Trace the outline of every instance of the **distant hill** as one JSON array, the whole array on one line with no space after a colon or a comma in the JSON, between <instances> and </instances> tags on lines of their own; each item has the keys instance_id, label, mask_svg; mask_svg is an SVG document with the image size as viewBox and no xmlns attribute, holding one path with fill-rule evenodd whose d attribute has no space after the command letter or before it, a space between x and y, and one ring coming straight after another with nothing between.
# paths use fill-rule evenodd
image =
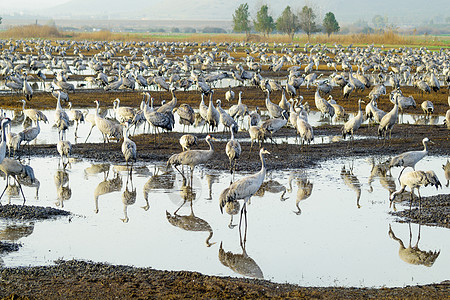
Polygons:
<instances>
[{"instance_id":1,"label":"distant hill","mask_svg":"<svg viewBox=\"0 0 450 300\"><path fill-rule=\"evenodd\" d=\"M448 0L434 0L426 2L422 0L380 0L376 1L370 0L317 0L313 1L283 0L274 1L254 0L245 1L240 0L127 0L73 0L38 13L42 15L45 14L55 19L66 18L91 18L114 19L150 19L165 20L169 19L190 20L231 20L235 10L241 3L248 2L252 18L254 17L259 6L263 3L268 3L272 16L276 19L288 4L296 11L307 3L314 8L321 20L325 14L330 11L334 13L339 23L352 23L360 20L364 20L370 23L374 15L387 16L389 23L402 24L419 24L432 18L444 19L450 15L450 6Z\"/></svg>"}]
</instances>

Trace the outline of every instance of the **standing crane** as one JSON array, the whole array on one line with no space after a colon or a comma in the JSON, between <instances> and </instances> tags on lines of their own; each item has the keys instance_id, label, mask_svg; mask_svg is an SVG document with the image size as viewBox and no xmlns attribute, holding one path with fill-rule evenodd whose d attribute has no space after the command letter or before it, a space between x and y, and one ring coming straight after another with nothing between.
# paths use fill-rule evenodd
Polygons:
<instances>
[{"instance_id":1,"label":"standing crane","mask_svg":"<svg viewBox=\"0 0 450 300\"><path fill-rule=\"evenodd\" d=\"M434 143L431 141L426 137L422 140L422 143L424 147L424 149L419 151L408 151L396 156L391 159L389 164L390 168L399 166L404 168L400 171L399 177L400 179L400 177L405 168L409 167L413 168L414 171L415 169L415 165L428 154L427 145L429 143Z\"/></svg>"},{"instance_id":2,"label":"standing crane","mask_svg":"<svg viewBox=\"0 0 450 300\"><path fill-rule=\"evenodd\" d=\"M222 213L224 205L225 206L227 202L243 199L244 203L241 209L240 218L239 228L241 232L242 216L244 214L245 221L245 225L247 228L247 211L246 207L249 200L259 189L264 181L266 173L266 165L265 161L264 154L271 154L263 148L261 148L259 153L261 161L261 167L260 171L256 173L242 178L236 181L230 185L228 189L228 193L222 198L219 204ZM245 229L244 244L246 240L246 231Z\"/></svg>"},{"instance_id":3,"label":"standing crane","mask_svg":"<svg viewBox=\"0 0 450 300\"><path fill-rule=\"evenodd\" d=\"M324 115L328 114L330 117L331 118L334 116L335 112L333 106L329 103L322 97L321 97L319 92L319 88L318 87L315 93L315 104L317 109Z\"/></svg>"},{"instance_id":4,"label":"standing crane","mask_svg":"<svg viewBox=\"0 0 450 300\"><path fill-rule=\"evenodd\" d=\"M233 171L234 173L236 165L236 161L240 156L242 151L241 148L240 144L234 137L234 131L237 130L237 125L232 123L230 133L231 131L231 137L229 141L227 142L226 146L225 151L229 159L230 164L229 165L231 175L233 176Z\"/></svg>"},{"instance_id":5,"label":"standing crane","mask_svg":"<svg viewBox=\"0 0 450 300\"><path fill-rule=\"evenodd\" d=\"M214 90L211 90L210 93L210 97L209 104L206 116L206 122L208 123L209 127L209 131L217 129L218 125L220 121L220 115L218 111L214 106L212 98L213 98Z\"/></svg>"},{"instance_id":6,"label":"standing crane","mask_svg":"<svg viewBox=\"0 0 450 300\"><path fill-rule=\"evenodd\" d=\"M70 165L70 157L72 149L72 146L70 142L65 140L62 140L60 139L57 144L57 150L60 155L60 161L62 161L63 168L64 170L69 163ZM67 162L65 164L64 159L65 158L67 158Z\"/></svg>"},{"instance_id":7,"label":"standing crane","mask_svg":"<svg viewBox=\"0 0 450 300\"><path fill-rule=\"evenodd\" d=\"M228 111L231 117L232 117L237 120L240 119L241 119L241 126L245 115L248 114L248 106L242 103L242 91L240 91L239 94L238 103L234 105L231 106Z\"/></svg>"},{"instance_id":8,"label":"standing crane","mask_svg":"<svg viewBox=\"0 0 450 300\"><path fill-rule=\"evenodd\" d=\"M26 100L22 99L23 100L19 100L23 103L22 110L23 114L28 118L33 121L36 122L36 120L43 121L47 124L48 120L44 113L42 111L35 109L25 109L26 104Z\"/></svg>"},{"instance_id":9,"label":"standing crane","mask_svg":"<svg viewBox=\"0 0 450 300\"><path fill-rule=\"evenodd\" d=\"M358 130L360 127L363 121L363 113L361 105L361 103L365 103L360 99L358 101L358 114L352 118L347 121L344 125L342 129L342 135L345 140L347 134L351 133L351 140L355 139L354 138L354 132Z\"/></svg>"},{"instance_id":10,"label":"standing crane","mask_svg":"<svg viewBox=\"0 0 450 300\"><path fill-rule=\"evenodd\" d=\"M77 138L77 132L79 124L80 123L84 123L85 121L83 112L81 110L75 109L72 108L72 102L68 102L69 110L67 113L68 117L69 115L69 120L75 122L76 126L75 129L75 138Z\"/></svg>"},{"instance_id":11,"label":"standing crane","mask_svg":"<svg viewBox=\"0 0 450 300\"><path fill-rule=\"evenodd\" d=\"M224 132L227 128L233 131L234 129L237 134L238 128L236 121L233 118L233 117L228 114L221 106L221 100L217 98L216 103L217 110L219 113L220 119L219 117L220 122L224 127Z\"/></svg>"},{"instance_id":12,"label":"standing crane","mask_svg":"<svg viewBox=\"0 0 450 300\"><path fill-rule=\"evenodd\" d=\"M57 103L55 113L55 124L58 129L58 133L61 140L65 140L65 131L68 129L69 125L69 118L66 112L62 109L60 99L60 92L57 101Z\"/></svg>"},{"instance_id":13,"label":"standing crane","mask_svg":"<svg viewBox=\"0 0 450 300\"><path fill-rule=\"evenodd\" d=\"M130 177L132 172L133 162L136 162L137 151L135 142L130 139L129 140L128 133L129 127L128 123L125 123L125 125L123 129L123 142L121 148L124 157L126 162L127 167L127 169L130 162L131 162L130 173Z\"/></svg>"},{"instance_id":14,"label":"standing crane","mask_svg":"<svg viewBox=\"0 0 450 300\"><path fill-rule=\"evenodd\" d=\"M378 133L379 137L384 136L384 141L385 143L387 132L388 130L389 132L389 138L391 138L391 135L393 127L398 121L398 100L396 97L394 106L390 112L383 116L380 122L378 129Z\"/></svg>"},{"instance_id":15,"label":"standing crane","mask_svg":"<svg viewBox=\"0 0 450 300\"><path fill-rule=\"evenodd\" d=\"M197 145L197 137L191 134L184 134L184 135L180 137L179 142L182 148L182 151L190 150L190 149L193 145Z\"/></svg>"},{"instance_id":16,"label":"standing crane","mask_svg":"<svg viewBox=\"0 0 450 300\"><path fill-rule=\"evenodd\" d=\"M232 100L234 100L235 96L235 92L231 89L231 85L229 85L228 90L225 94L225 98L228 102Z\"/></svg>"},{"instance_id":17,"label":"standing crane","mask_svg":"<svg viewBox=\"0 0 450 300\"><path fill-rule=\"evenodd\" d=\"M408 186L411 191L410 210L412 203L413 199L413 195L414 189L417 189L418 194L419 198L419 209L420 207L420 202L421 198L419 190L421 186L429 186L427 185L435 186L437 190L441 184L439 180L434 172L430 170L430 171L415 170L410 172L404 173L400 178L401 188L391 194L390 199L391 203L394 201L397 195L403 193Z\"/></svg>"},{"instance_id":18,"label":"standing crane","mask_svg":"<svg viewBox=\"0 0 450 300\"><path fill-rule=\"evenodd\" d=\"M100 102L97 100L95 100L96 106L95 115L95 124L102 134L103 136L104 143L109 141L108 137L113 134L113 133L115 129L114 123L100 116L99 111Z\"/></svg>"},{"instance_id":19,"label":"standing crane","mask_svg":"<svg viewBox=\"0 0 450 300\"><path fill-rule=\"evenodd\" d=\"M278 118L282 116L283 109L278 105L270 101L270 92L271 91L267 90L267 96L265 101L266 107L269 113L272 118Z\"/></svg>"},{"instance_id":20,"label":"standing crane","mask_svg":"<svg viewBox=\"0 0 450 300\"><path fill-rule=\"evenodd\" d=\"M115 113L115 116L119 123L131 122L134 118L136 113L135 109L128 107L120 106L120 99L116 98L113 103L113 109Z\"/></svg>"},{"instance_id":21,"label":"standing crane","mask_svg":"<svg viewBox=\"0 0 450 300\"><path fill-rule=\"evenodd\" d=\"M20 183L17 176L28 177L30 178L30 182L33 183L35 180L34 171L30 166L21 164L18 160L8 158L4 158L0 166L0 171L6 175L6 184L5 188L0 196L0 200L9 185L9 178L12 177L17 183L22 194L24 200L23 205L24 205L26 200Z\"/></svg>"},{"instance_id":22,"label":"standing crane","mask_svg":"<svg viewBox=\"0 0 450 300\"><path fill-rule=\"evenodd\" d=\"M33 95L33 90L29 83L28 83L27 79L27 75L25 72L24 76L23 85L22 91L24 95L25 96L27 101L30 101L32 99Z\"/></svg>"},{"instance_id":23,"label":"standing crane","mask_svg":"<svg viewBox=\"0 0 450 300\"><path fill-rule=\"evenodd\" d=\"M209 146L209 150L190 150L184 151L180 153L175 154L170 157L167 162L167 166L174 166L177 171L182 175L183 179L186 179L184 175L177 167L179 165L186 165L190 166L190 175L191 180L190 182L192 186L193 173L195 166L208 162L211 158L214 152L214 149L211 140L216 140L208 134L205 139Z\"/></svg>"},{"instance_id":24,"label":"standing crane","mask_svg":"<svg viewBox=\"0 0 450 300\"><path fill-rule=\"evenodd\" d=\"M0 164L6 156L6 150L7 146L6 137L6 130L7 126L11 123L11 119L7 118L5 118L1 120L0 128L1 132L0 151Z\"/></svg>"}]
</instances>

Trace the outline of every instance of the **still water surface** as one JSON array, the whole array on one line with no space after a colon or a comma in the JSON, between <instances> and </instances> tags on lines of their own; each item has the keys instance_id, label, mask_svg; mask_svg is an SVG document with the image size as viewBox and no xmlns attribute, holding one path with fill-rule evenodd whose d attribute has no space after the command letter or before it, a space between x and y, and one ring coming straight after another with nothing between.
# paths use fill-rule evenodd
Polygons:
<instances>
[{"instance_id":1,"label":"still water surface","mask_svg":"<svg viewBox=\"0 0 450 300\"><path fill-rule=\"evenodd\" d=\"M79 259L168 270L190 270L212 275L260 277L276 282L286 282L309 286L350 286L363 287L400 286L438 282L448 279L450 264L450 235L448 229L395 222L395 217L389 215L389 192L385 187L394 188L400 169L392 169L392 177L370 177L371 165L366 158L330 160L313 169L268 172L266 190L253 197L248 208L248 229L244 252L240 243L239 226L230 226L230 215L220 213L218 199L221 192L231 181L228 173L205 169L195 171L193 190L183 188L181 176L159 163L145 162L134 168L131 184L121 166L107 166L108 173L95 173L102 168L83 160L77 161L65 172L58 170L58 158L33 158L30 163L40 183L38 200L35 187L24 187L28 205L59 207L72 212L76 216L58 218L54 220L27 222L0 220L0 239L22 244L19 251L1 256L4 266L30 266L51 264L58 259ZM441 251L431 266L409 264L399 257L400 243L388 235L390 225L393 234L408 247L411 231L413 247L420 231L419 249L426 251ZM418 169L433 169L444 185L445 179L441 166L448 157L427 157L416 165ZM423 196L449 192L450 188L444 186L438 191L429 187L420 190ZM10 203L21 204L21 198L13 195ZM232 219L232 225L239 224L239 214ZM274 152L268 159L281 159ZM8 195L4 195L1 203L8 203ZM193 199L182 206L183 198ZM396 204L398 210L403 208L406 204ZM376 161L384 161L387 157L378 157ZM123 193L129 196L124 204ZM136 188L136 198L130 195ZM236 179L245 174L237 173Z\"/></svg>"}]
</instances>

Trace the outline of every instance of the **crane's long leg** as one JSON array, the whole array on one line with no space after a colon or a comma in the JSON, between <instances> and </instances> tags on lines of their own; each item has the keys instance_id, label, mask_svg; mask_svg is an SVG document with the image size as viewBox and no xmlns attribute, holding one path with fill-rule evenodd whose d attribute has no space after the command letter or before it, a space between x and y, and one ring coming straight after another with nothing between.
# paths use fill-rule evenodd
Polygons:
<instances>
[{"instance_id":1,"label":"crane's long leg","mask_svg":"<svg viewBox=\"0 0 450 300\"><path fill-rule=\"evenodd\" d=\"M174 167L182 176L184 181L186 181L186 179L183 173L175 166Z\"/></svg>"},{"instance_id":2,"label":"crane's long leg","mask_svg":"<svg viewBox=\"0 0 450 300\"><path fill-rule=\"evenodd\" d=\"M7 176L5 189L3 191L1 195L0 194L0 199L1 199L9 184L9 177L10 176L6 175Z\"/></svg>"},{"instance_id":3,"label":"crane's long leg","mask_svg":"<svg viewBox=\"0 0 450 300\"><path fill-rule=\"evenodd\" d=\"M24 200L23 205L25 205L26 200L24 195L22 187L20 183L17 179L16 177L13 177L17 183L18 185Z\"/></svg>"},{"instance_id":4,"label":"crane's long leg","mask_svg":"<svg viewBox=\"0 0 450 300\"><path fill-rule=\"evenodd\" d=\"M86 143L91 133L94 126L91 126L90 130L87 137L86 138L85 143Z\"/></svg>"},{"instance_id":5,"label":"crane's long leg","mask_svg":"<svg viewBox=\"0 0 450 300\"><path fill-rule=\"evenodd\" d=\"M400 182L400 177L403 172L406 168L406 166L404 166L399 174L398 178L399 184Z\"/></svg>"}]
</instances>

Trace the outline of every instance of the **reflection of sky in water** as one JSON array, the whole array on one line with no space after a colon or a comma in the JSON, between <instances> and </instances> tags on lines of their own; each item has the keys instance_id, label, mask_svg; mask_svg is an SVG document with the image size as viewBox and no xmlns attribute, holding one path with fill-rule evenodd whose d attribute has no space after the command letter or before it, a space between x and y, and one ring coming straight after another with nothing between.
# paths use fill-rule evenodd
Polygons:
<instances>
[{"instance_id":1,"label":"reflection of sky in water","mask_svg":"<svg viewBox=\"0 0 450 300\"><path fill-rule=\"evenodd\" d=\"M137 192L136 200L126 207L121 199L126 185L126 174L115 175L113 170L124 169L119 167L110 168L109 174L96 173L88 161L74 162L65 177L55 179L57 158L33 158L31 164L40 183L39 199L35 199L35 188L24 187L28 205L61 207L74 213L75 217L37 222L18 239L22 246L20 250L3 256L4 266L20 266L50 264L57 259L81 259L170 270L187 270L222 276L241 276L237 273L258 276L277 282L287 282L310 286L399 286L440 282L448 278L450 241L448 229L422 226L419 249L442 251L432 267L408 264L399 257L399 243L388 236L390 223L394 233L407 247L409 243L409 225L394 222L395 218L389 215L389 193L378 176L371 183L373 191L369 192L370 165L366 159L339 159L323 162L318 169L269 172L266 179L271 181L266 191L252 198L248 210L248 227L245 259L242 259L238 228L229 229L230 215L220 213L218 201L219 194L229 184L230 174L211 170L195 170L193 192L195 196L192 207L187 203L176 212L186 220L185 225L168 223L166 211L173 215L183 202L183 197L193 196L182 188L180 175L166 170L164 163L140 165L135 167L133 185ZM427 157L416 165L418 169L433 169L444 184L445 178L441 167L447 157ZM352 173L359 183L361 196L357 207L358 184L353 185L341 176L342 166L348 171L353 163ZM219 250L222 242L223 251L242 261L241 265L229 266L222 252L219 260ZM429 187L420 189L423 196L450 192L446 186L438 191ZM61 202L56 183L72 190L66 200ZM418 225L412 223L413 247L417 239ZM10 225L12 221L0 220L0 231ZM209 232L205 223L210 226L213 234L209 241L213 245L206 247ZM401 168L397 168L391 171L395 182ZM98 192L98 214L94 198L94 191ZM20 198L12 197L12 203L21 204ZM129 219L128 223L123 223L125 209ZM2 200L3 205L9 199L5 193ZM235 215L233 223L239 223L239 215ZM396 204L399 210L408 205ZM285 201L280 200L285 188ZM375 161L383 161L387 157L379 157ZM243 175L238 172L236 179ZM273 154L268 159L276 159Z\"/></svg>"}]
</instances>

